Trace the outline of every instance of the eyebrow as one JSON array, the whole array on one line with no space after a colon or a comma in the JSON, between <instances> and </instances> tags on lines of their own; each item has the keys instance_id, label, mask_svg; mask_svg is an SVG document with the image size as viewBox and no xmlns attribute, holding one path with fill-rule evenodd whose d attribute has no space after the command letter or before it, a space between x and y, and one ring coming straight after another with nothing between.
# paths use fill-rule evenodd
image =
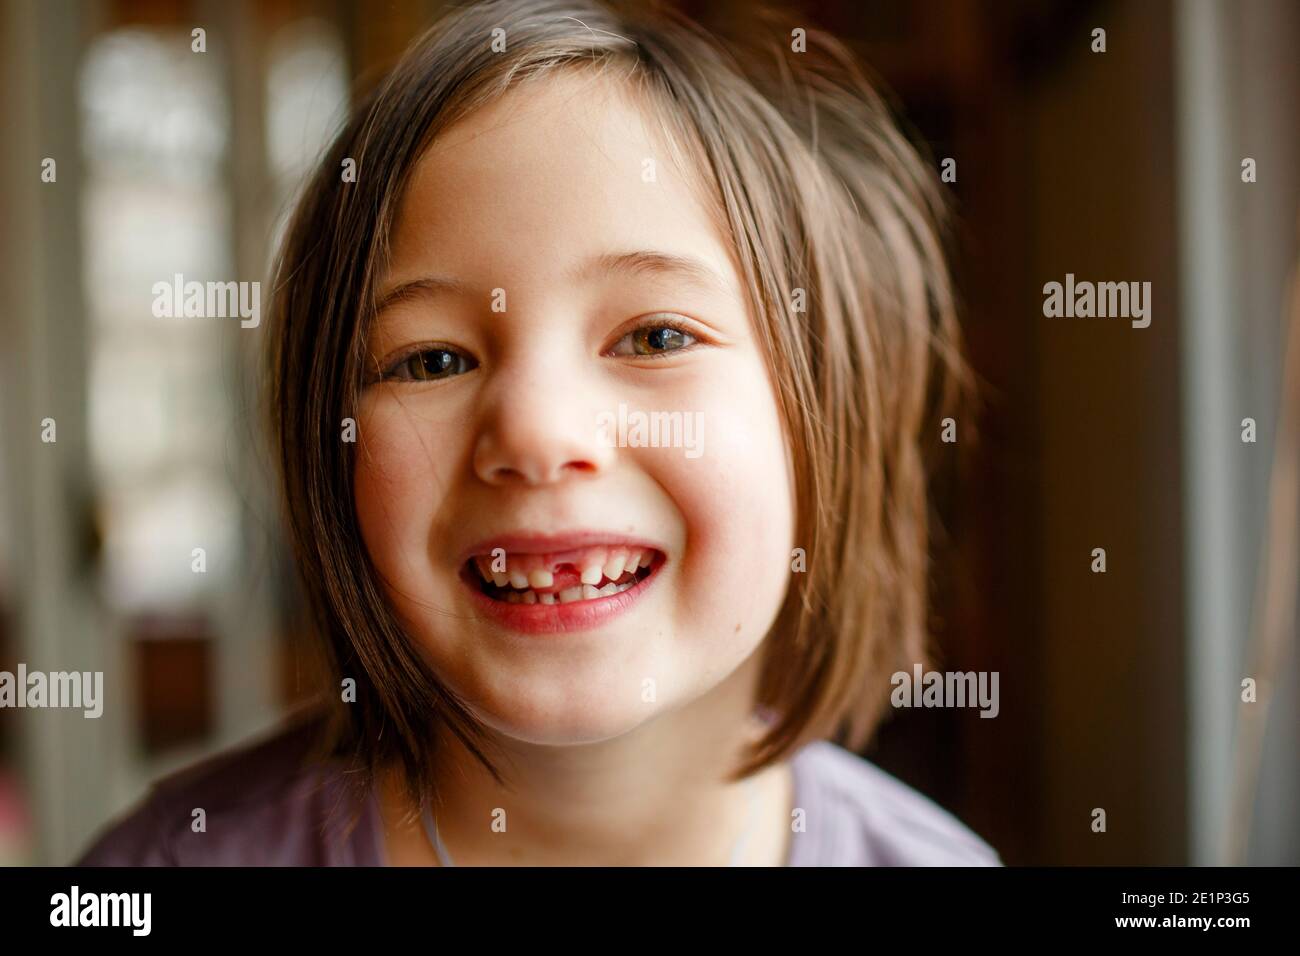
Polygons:
<instances>
[{"instance_id":1,"label":"eyebrow","mask_svg":"<svg viewBox=\"0 0 1300 956\"><path fill-rule=\"evenodd\" d=\"M401 283L377 297L375 304L375 314L378 315L396 302L433 294L445 293L450 294L468 294L467 284L453 278L442 276L426 276Z\"/></svg>"},{"instance_id":2,"label":"eyebrow","mask_svg":"<svg viewBox=\"0 0 1300 956\"><path fill-rule=\"evenodd\" d=\"M613 276L617 275L684 278L710 287L717 291L728 292L728 285L721 275L702 260L694 257L650 250L640 250L624 253L609 253L595 257L572 272L569 278L579 282L601 276Z\"/></svg>"},{"instance_id":3,"label":"eyebrow","mask_svg":"<svg viewBox=\"0 0 1300 956\"><path fill-rule=\"evenodd\" d=\"M702 260L694 257L652 250L638 250L624 253L607 253L593 257L569 272L568 279L576 283L606 276L676 277L688 280L730 295L728 284L718 272ZM469 294L470 290L467 284L451 277L430 275L404 282L381 294L376 300L375 313L380 313L398 301L434 294Z\"/></svg>"}]
</instances>

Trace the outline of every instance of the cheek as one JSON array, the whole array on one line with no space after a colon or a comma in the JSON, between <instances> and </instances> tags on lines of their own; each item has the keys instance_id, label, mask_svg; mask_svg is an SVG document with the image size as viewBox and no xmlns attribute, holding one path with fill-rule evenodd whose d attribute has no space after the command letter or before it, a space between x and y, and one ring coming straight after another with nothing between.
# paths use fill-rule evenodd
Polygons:
<instances>
[{"instance_id":1,"label":"cheek","mask_svg":"<svg viewBox=\"0 0 1300 956\"><path fill-rule=\"evenodd\" d=\"M429 442L430 427L417 414L381 399L364 401L358 415L358 435L354 487L356 511L364 543L377 569L387 578L409 585L428 578L431 527L427 516L437 515L448 477L446 459ZM411 520L415 516L425 516L425 520Z\"/></svg>"},{"instance_id":2,"label":"cheek","mask_svg":"<svg viewBox=\"0 0 1300 956\"><path fill-rule=\"evenodd\" d=\"M682 569L684 622L708 620L712 633L741 634L751 643L764 636L782 601L789 578L793 530L793 500L788 455L775 400L761 364L756 359L713 379L717 384L698 396L697 408L703 413L702 455L691 460L679 454L664 465L673 471L661 479L671 490L686 525L688 543Z\"/></svg>"}]
</instances>

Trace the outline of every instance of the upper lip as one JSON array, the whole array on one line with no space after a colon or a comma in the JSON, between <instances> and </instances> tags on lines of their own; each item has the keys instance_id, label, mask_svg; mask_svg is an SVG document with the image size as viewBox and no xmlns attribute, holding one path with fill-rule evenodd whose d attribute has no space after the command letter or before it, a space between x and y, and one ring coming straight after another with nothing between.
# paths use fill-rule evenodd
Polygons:
<instances>
[{"instance_id":1,"label":"upper lip","mask_svg":"<svg viewBox=\"0 0 1300 956\"><path fill-rule=\"evenodd\" d=\"M667 551L662 545L645 537L615 532L584 529L553 533L545 533L529 531L515 531L494 535L478 542L465 550L461 557L461 564L476 556L490 554L496 549L503 549L506 553L547 554L600 546L624 546Z\"/></svg>"}]
</instances>

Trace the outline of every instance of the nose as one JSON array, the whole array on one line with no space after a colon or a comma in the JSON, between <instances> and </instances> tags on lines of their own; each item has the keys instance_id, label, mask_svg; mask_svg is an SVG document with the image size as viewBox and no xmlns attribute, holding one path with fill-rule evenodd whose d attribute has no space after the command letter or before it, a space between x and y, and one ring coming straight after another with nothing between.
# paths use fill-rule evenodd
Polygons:
<instances>
[{"instance_id":1,"label":"nose","mask_svg":"<svg viewBox=\"0 0 1300 956\"><path fill-rule=\"evenodd\" d=\"M487 405L475 446L472 464L479 479L491 485L541 486L604 473L612 463L615 451L611 443L602 439L597 424L597 404L585 395L576 374L534 367L527 369L500 369L484 398Z\"/></svg>"}]
</instances>

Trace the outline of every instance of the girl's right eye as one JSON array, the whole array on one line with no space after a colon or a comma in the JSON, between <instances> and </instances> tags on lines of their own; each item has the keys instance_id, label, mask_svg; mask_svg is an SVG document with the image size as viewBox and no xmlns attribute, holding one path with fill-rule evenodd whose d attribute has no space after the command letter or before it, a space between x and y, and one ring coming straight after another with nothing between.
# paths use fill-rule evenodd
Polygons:
<instances>
[{"instance_id":1,"label":"girl's right eye","mask_svg":"<svg viewBox=\"0 0 1300 956\"><path fill-rule=\"evenodd\" d=\"M421 347L397 358L381 375L384 380L411 382L441 380L465 373L477 367L477 363L467 355L447 347Z\"/></svg>"}]
</instances>

